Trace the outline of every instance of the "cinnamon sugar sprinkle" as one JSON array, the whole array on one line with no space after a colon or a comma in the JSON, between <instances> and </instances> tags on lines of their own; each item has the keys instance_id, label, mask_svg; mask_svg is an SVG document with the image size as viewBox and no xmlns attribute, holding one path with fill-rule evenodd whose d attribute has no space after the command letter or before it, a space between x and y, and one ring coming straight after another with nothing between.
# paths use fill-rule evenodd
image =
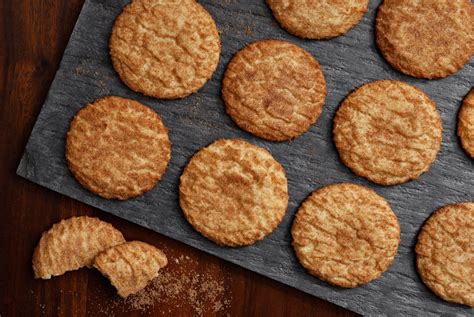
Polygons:
<instances>
[{"instance_id":1,"label":"cinnamon sugar sprinkle","mask_svg":"<svg viewBox=\"0 0 474 317\"><path fill-rule=\"evenodd\" d=\"M111 302L100 304L100 313L111 315L120 306L119 310L126 312L135 311L146 312L152 310L163 315L169 315L172 307L174 311L178 307L187 311L192 308L193 315L201 316L216 313L224 313L230 305L232 296L229 290L225 287L223 279L218 279L211 277L207 274L202 274L189 269L189 266L197 263L188 256L180 256L179 258L171 259L169 264L173 265L172 271L166 267L160 271L158 276L144 289L139 292L124 299L117 298Z\"/></svg>"}]
</instances>

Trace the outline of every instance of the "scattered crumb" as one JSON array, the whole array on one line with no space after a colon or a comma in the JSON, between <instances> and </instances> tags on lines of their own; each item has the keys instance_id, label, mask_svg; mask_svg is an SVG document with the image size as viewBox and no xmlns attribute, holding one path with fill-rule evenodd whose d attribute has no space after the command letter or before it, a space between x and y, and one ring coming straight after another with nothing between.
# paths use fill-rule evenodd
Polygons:
<instances>
[{"instance_id":1,"label":"scattered crumb","mask_svg":"<svg viewBox=\"0 0 474 317\"><path fill-rule=\"evenodd\" d=\"M219 32L220 35L224 35L232 33L232 34L236 32L236 31L246 36L251 37L255 35L255 26L252 22L252 24L247 24L244 22L238 22L236 28L235 25L225 24L220 27Z\"/></svg>"},{"instance_id":2,"label":"scattered crumb","mask_svg":"<svg viewBox=\"0 0 474 317\"><path fill-rule=\"evenodd\" d=\"M246 26L245 29L244 33L248 36L250 36L254 35L254 32L253 27L249 26Z\"/></svg>"},{"instance_id":3,"label":"scattered crumb","mask_svg":"<svg viewBox=\"0 0 474 317\"><path fill-rule=\"evenodd\" d=\"M74 69L74 73L77 75L81 75L85 73L84 69L82 67L78 66Z\"/></svg>"},{"instance_id":4,"label":"scattered crumb","mask_svg":"<svg viewBox=\"0 0 474 317\"><path fill-rule=\"evenodd\" d=\"M125 312L138 311L143 313L153 309L155 313L166 316L173 312L169 307L180 307L187 306L192 307L193 315L200 316L218 313L222 313L230 306L232 295L225 286L223 279L216 279L204 273L198 273L189 267L199 264L189 257L181 255L179 258L175 258L171 263L175 263L180 265L172 268L167 267L159 272L158 277L151 281L145 289L125 299L117 298L111 301L102 303L98 305L101 314L108 315L113 315L113 311L122 310Z\"/></svg>"},{"instance_id":5,"label":"scattered crumb","mask_svg":"<svg viewBox=\"0 0 474 317\"><path fill-rule=\"evenodd\" d=\"M107 87L106 82L104 80L100 80L99 79L98 84L101 90L105 90Z\"/></svg>"},{"instance_id":6,"label":"scattered crumb","mask_svg":"<svg viewBox=\"0 0 474 317\"><path fill-rule=\"evenodd\" d=\"M230 35L235 36L237 31L241 35L243 35L251 37L255 35L255 31L256 27L254 20L250 20L244 21L247 19L243 18L238 18L234 21L230 22L224 21L221 23L223 24L218 26L218 31L220 35ZM231 5L237 2L236 0L219 0L226 5ZM252 16L253 12L247 10L248 16Z\"/></svg>"},{"instance_id":7,"label":"scattered crumb","mask_svg":"<svg viewBox=\"0 0 474 317\"><path fill-rule=\"evenodd\" d=\"M109 90L106 83L112 79L108 76L101 76L101 74L97 71L92 71L85 68L81 66L77 66L73 71L73 73L77 76L82 76L87 77L89 81L93 83L95 82L101 93L105 94L109 92Z\"/></svg>"},{"instance_id":8,"label":"scattered crumb","mask_svg":"<svg viewBox=\"0 0 474 317\"><path fill-rule=\"evenodd\" d=\"M202 105L202 96L200 95L196 95L196 106L198 107Z\"/></svg>"}]
</instances>

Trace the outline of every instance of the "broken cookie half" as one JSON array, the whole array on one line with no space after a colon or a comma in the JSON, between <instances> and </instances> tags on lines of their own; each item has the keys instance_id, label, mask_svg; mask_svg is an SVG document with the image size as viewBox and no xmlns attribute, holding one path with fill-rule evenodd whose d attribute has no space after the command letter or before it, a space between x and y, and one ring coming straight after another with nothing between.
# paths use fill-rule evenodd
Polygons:
<instances>
[{"instance_id":1,"label":"broken cookie half","mask_svg":"<svg viewBox=\"0 0 474 317\"><path fill-rule=\"evenodd\" d=\"M113 247L97 255L94 261L94 267L98 269L101 273L109 279L112 284L117 290L119 295L124 298L141 290L153 279L158 276L158 271L167 265L168 261L166 255L160 250L146 243L138 241L130 241Z\"/></svg>"},{"instance_id":2,"label":"broken cookie half","mask_svg":"<svg viewBox=\"0 0 474 317\"><path fill-rule=\"evenodd\" d=\"M51 229L43 233L41 238L34 252L32 261L35 278L49 279L53 276L61 275L68 271L76 270L85 266L91 267L94 262L96 255L105 250L116 245L124 243L125 240L121 232L116 229L110 224L93 217L82 216L67 219L53 225Z\"/></svg>"}]
</instances>

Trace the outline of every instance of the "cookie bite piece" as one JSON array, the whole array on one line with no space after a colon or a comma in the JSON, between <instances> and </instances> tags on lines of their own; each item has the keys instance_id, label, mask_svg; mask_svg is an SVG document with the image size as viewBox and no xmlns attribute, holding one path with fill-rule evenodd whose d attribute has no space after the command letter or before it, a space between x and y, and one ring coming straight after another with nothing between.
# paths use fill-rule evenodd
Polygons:
<instances>
[{"instance_id":1,"label":"cookie bite piece","mask_svg":"<svg viewBox=\"0 0 474 317\"><path fill-rule=\"evenodd\" d=\"M119 295L124 298L141 290L153 279L158 276L158 271L167 265L168 261L166 255L160 250L144 242L138 241L129 241L106 250L98 255L94 261L94 267L110 280L111 284L116 288Z\"/></svg>"}]
</instances>

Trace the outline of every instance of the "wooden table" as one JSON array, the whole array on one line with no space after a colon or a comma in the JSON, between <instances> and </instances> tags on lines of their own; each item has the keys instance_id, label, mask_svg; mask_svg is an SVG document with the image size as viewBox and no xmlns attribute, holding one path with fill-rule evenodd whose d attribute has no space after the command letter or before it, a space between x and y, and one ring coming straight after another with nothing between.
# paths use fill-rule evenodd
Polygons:
<instances>
[{"instance_id":1,"label":"wooden table","mask_svg":"<svg viewBox=\"0 0 474 317\"><path fill-rule=\"evenodd\" d=\"M122 302L111 306L107 303L118 301L114 288L98 273L93 270L83 269L46 281L34 280L31 265L31 256L42 232L61 219L76 215L93 215L109 222L122 231L128 240L139 239L165 249L170 258L188 256L191 260L184 269L219 280L225 287L224 297L229 301L226 307L215 315L252 316L354 316L351 312L261 276L148 230L31 183L15 175L15 171L26 143L56 70L84 0L1 0L0 6L0 207L2 219L0 223L0 316L60 315L65 316L118 315L141 315L144 311L132 311ZM162 297L154 307L144 312L156 315L194 315L196 309L185 300ZM177 263L172 262L167 269L172 271L180 268Z\"/></svg>"}]
</instances>

